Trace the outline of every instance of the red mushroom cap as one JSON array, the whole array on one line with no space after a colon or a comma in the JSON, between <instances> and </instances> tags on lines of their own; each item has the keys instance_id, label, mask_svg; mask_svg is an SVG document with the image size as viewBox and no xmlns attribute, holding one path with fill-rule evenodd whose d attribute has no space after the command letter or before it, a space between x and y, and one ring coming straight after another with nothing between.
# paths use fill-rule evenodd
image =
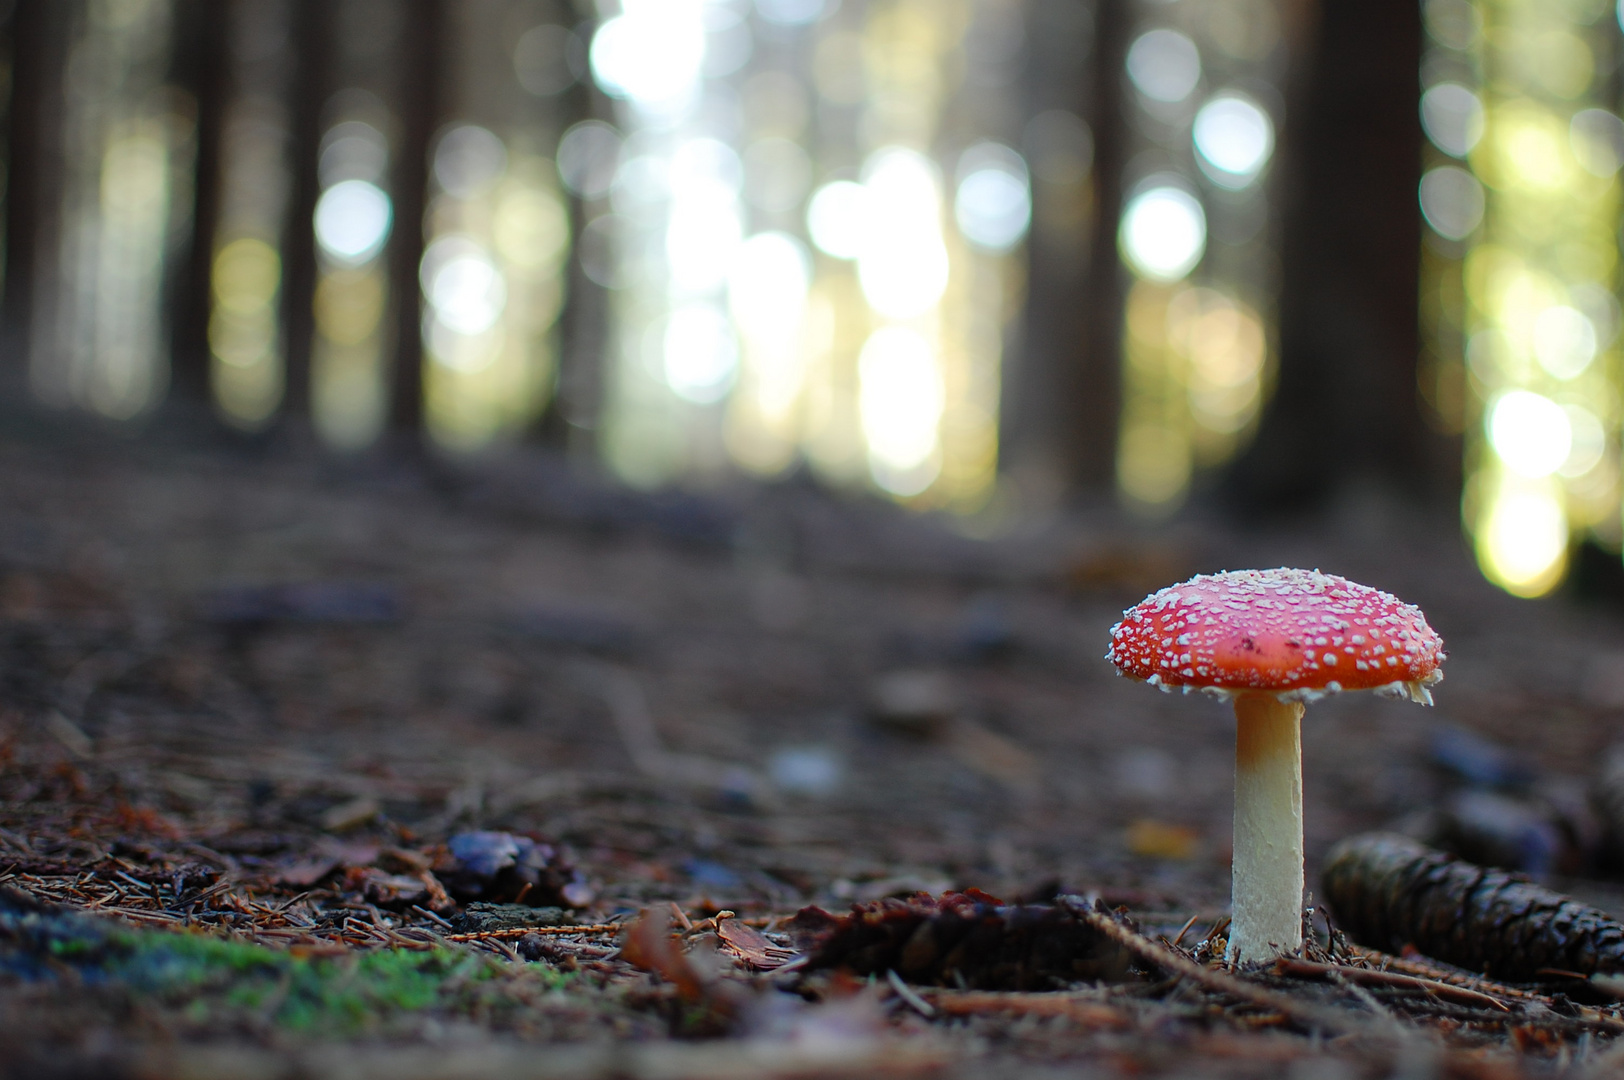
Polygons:
<instances>
[{"instance_id":1,"label":"red mushroom cap","mask_svg":"<svg viewBox=\"0 0 1624 1080\"><path fill-rule=\"evenodd\" d=\"M1123 674L1171 690L1174 686L1226 696L1244 692L1273 693L1283 699L1311 700L1344 690L1370 689L1430 705L1429 686L1441 680L1442 639L1427 623L1420 610L1384 592L1316 571L1281 568L1201 575L1148 596L1111 629L1112 644L1107 656Z\"/></svg>"}]
</instances>

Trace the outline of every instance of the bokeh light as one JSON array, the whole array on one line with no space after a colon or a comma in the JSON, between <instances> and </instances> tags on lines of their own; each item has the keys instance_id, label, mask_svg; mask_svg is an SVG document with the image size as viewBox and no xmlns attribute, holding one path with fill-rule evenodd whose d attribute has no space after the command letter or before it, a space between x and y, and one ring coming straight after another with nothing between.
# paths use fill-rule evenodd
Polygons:
<instances>
[{"instance_id":1,"label":"bokeh light","mask_svg":"<svg viewBox=\"0 0 1624 1080\"><path fill-rule=\"evenodd\" d=\"M385 186L392 152L385 130L391 126L386 106L370 92L352 87L331 99L339 114L322 138L318 178L322 187L311 222L318 255L318 273L314 297L315 333L311 348L310 405L315 430L326 445L340 451L356 451L371 445L384 429L388 400L391 290L384 252L394 229L394 204Z\"/></svg>"},{"instance_id":2,"label":"bokeh light","mask_svg":"<svg viewBox=\"0 0 1624 1080\"><path fill-rule=\"evenodd\" d=\"M961 156L954 214L961 234L973 244L988 251L1000 253L1009 251L1025 236L1031 217L1031 201L1027 165L1017 152L1000 144L982 143L971 147Z\"/></svg>"},{"instance_id":3,"label":"bokeh light","mask_svg":"<svg viewBox=\"0 0 1624 1080\"><path fill-rule=\"evenodd\" d=\"M453 235L439 238L429 245L423 256L420 274L423 289L437 319L455 333L470 336L482 334L491 328L501 316L507 300L505 280L490 255L482 246L468 237Z\"/></svg>"},{"instance_id":4,"label":"bokeh light","mask_svg":"<svg viewBox=\"0 0 1624 1080\"><path fill-rule=\"evenodd\" d=\"M1583 406L1571 404L1563 407L1568 423L1570 434L1570 453L1557 471L1563 478L1576 479L1585 476L1602 463L1608 448L1607 431L1599 417L1591 410Z\"/></svg>"},{"instance_id":5,"label":"bokeh light","mask_svg":"<svg viewBox=\"0 0 1624 1080\"><path fill-rule=\"evenodd\" d=\"M1205 213L1199 201L1184 188L1173 186L1155 186L1133 197L1125 209L1119 236L1119 246L1129 265L1141 276L1160 281L1173 281L1183 278L1198 264L1205 250L1207 233Z\"/></svg>"},{"instance_id":6,"label":"bokeh light","mask_svg":"<svg viewBox=\"0 0 1624 1080\"><path fill-rule=\"evenodd\" d=\"M1569 535L1565 511L1557 495L1548 489L1510 485L1490 502L1478 532L1478 556L1480 565L1491 580L1516 596L1535 597L1549 591L1561 578L1565 570Z\"/></svg>"},{"instance_id":7,"label":"bokeh light","mask_svg":"<svg viewBox=\"0 0 1624 1080\"><path fill-rule=\"evenodd\" d=\"M1558 405L1542 395L1523 390L1515 390L1500 396L1488 410L1488 438L1495 452L1508 469L1521 476L1540 479L1558 470L1567 460L1572 447L1572 432L1567 413Z\"/></svg>"},{"instance_id":8,"label":"bokeh light","mask_svg":"<svg viewBox=\"0 0 1624 1080\"><path fill-rule=\"evenodd\" d=\"M533 186L519 186L503 193L496 201L492 226L496 247L504 260L527 271L543 271L558 264L567 248L569 240L568 212L563 202L552 190L538 183Z\"/></svg>"},{"instance_id":9,"label":"bokeh light","mask_svg":"<svg viewBox=\"0 0 1624 1080\"><path fill-rule=\"evenodd\" d=\"M606 125L572 128L565 136L583 160L557 164L537 152L549 136L522 124L510 129L463 120L446 125L435 140L431 157L433 181L418 276L422 297L425 415L430 434L443 449L467 454L521 434L548 404L556 378L556 322L564 301L563 269L571 249L569 215L557 184L564 172L598 191L619 151L620 135ZM498 104L512 97L497 96L480 110L487 116L499 116Z\"/></svg>"},{"instance_id":10,"label":"bokeh light","mask_svg":"<svg viewBox=\"0 0 1624 1080\"><path fill-rule=\"evenodd\" d=\"M1465 435L1467 475L1463 514L1485 576L1518 596L1537 596L1557 586L1566 569L1570 541L1583 537L1617 549L1621 536L1617 467L1612 464L1620 416L1617 355L1618 171L1624 156L1624 128L1597 64L1617 52L1617 28L1595 22L1593 10L1521 0L1492 5L1461 0L1428 0L1420 116L1429 141L1418 203L1428 229L1422 251L1422 320L1428 343L1418 370L1419 389L1438 427Z\"/></svg>"},{"instance_id":11,"label":"bokeh light","mask_svg":"<svg viewBox=\"0 0 1624 1080\"><path fill-rule=\"evenodd\" d=\"M743 153L746 198L752 207L770 214L792 212L800 206L810 186L813 169L810 157L794 140L778 136L772 136L754 141Z\"/></svg>"},{"instance_id":12,"label":"bokeh light","mask_svg":"<svg viewBox=\"0 0 1624 1080\"><path fill-rule=\"evenodd\" d=\"M1468 171L1452 166L1442 166L1428 170L1423 176L1419 188L1419 205L1427 224L1443 238L1459 241L1470 235L1482 221L1485 205L1483 186Z\"/></svg>"},{"instance_id":13,"label":"bokeh light","mask_svg":"<svg viewBox=\"0 0 1624 1080\"><path fill-rule=\"evenodd\" d=\"M732 386L738 368L738 344L728 319L720 309L708 304L690 304L677 309L667 318L660 340L664 376L671 389L682 399L697 404L710 404L721 400Z\"/></svg>"},{"instance_id":14,"label":"bokeh light","mask_svg":"<svg viewBox=\"0 0 1624 1080\"><path fill-rule=\"evenodd\" d=\"M1267 347L1265 331L1259 316L1246 305L1216 289L1198 287L1181 290L1167 304L1167 338L1174 353L1188 360L1187 383L1192 417L1200 428L1222 435L1234 435L1254 418L1260 406Z\"/></svg>"},{"instance_id":15,"label":"bokeh light","mask_svg":"<svg viewBox=\"0 0 1624 1080\"><path fill-rule=\"evenodd\" d=\"M568 190L586 199L597 199L607 195L615 181L623 142L621 135L614 127L601 121L587 120L570 127L559 140L557 152L557 167L562 182Z\"/></svg>"},{"instance_id":16,"label":"bokeh light","mask_svg":"<svg viewBox=\"0 0 1624 1080\"><path fill-rule=\"evenodd\" d=\"M577 249L585 279L608 290L609 328L602 422L593 435L617 476L644 487L734 466L767 478L802 464L830 485L869 488L917 505L973 511L988 504L996 482L1003 347L1022 299L1021 247L1033 225L1034 201L1024 150L1033 147L1072 202L1085 200L1093 143L1086 123L1058 108L1028 132L1014 95L1026 30L1020 10L934 9L927 5L799 0L676 2L659 11L649 2L627 4L597 31L591 51L593 75L615 101L613 125L591 120L566 132L557 153L560 178L583 202L585 223ZM638 73L620 62L641 47L625 27L666 25L673 47ZM704 46L697 64L688 41L696 26Z\"/></svg>"},{"instance_id":17,"label":"bokeh light","mask_svg":"<svg viewBox=\"0 0 1624 1080\"><path fill-rule=\"evenodd\" d=\"M281 272L280 255L267 243L258 239L244 238L232 242L221 249L215 256L212 277L213 290L219 309L236 315L250 314L264 309L279 287Z\"/></svg>"},{"instance_id":18,"label":"bokeh light","mask_svg":"<svg viewBox=\"0 0 1624 1080\"><path fill-rule=\"evenodd\" d=\"M764 232L751 237L739 247L729 278L728 297L733 319L743 333L755 339L772 339L795 335L803 314L811 281L811 260L802 243L791 235L781 232Z\"/></svg>"},{"instance_id":19,"label":"bokeh light","mask_svg":"<svg viewBox=\"0 0 1624 1080\"><path fill-rule=\"evenodd\" d=\"M327 131L323 138L318 161L318 179L324 189L348 180L360 180L375 184L384 180L389 162L389 148L387 138L374 124L361 120L346 120L336 124Z\"/></svg>"},{"instance_id":20,"label":"bokeh light","mask_svg":"<svg viewBox=\"0 0 1624 1080\"><path fill-rule=\"evenodd\" d=\"M256 372L259 368L276 362L275 351L278 343L276 302L281 282L281 260L275 249L259 238L242 237L227 244L217 252L211 270L213 305L209 328L210 352L224 370L215 372L215 387L235 391L218 395L225 414L251 426L263 420L274 407L281 388L277 384L255 393L257 379L233 380L231 372L253 372L275 378L280 372Z\"/></svg>"},{"instance_id":21,"label":"bokeh light","mask_svg":"<svg viewBox=\"0 0 1624 1080\"><path fill-rule=\"evenodd\" d=\"M840 0L756 0L756 8L762 19L770 23L785 26L804 26L815 22L838 9Z\"/></svg>"},{"instance_id":22,"label":"bokeh light","mask_svg":"<svg viewBox=\"0 0 1624 1080\"><path fill-rule=\"evenodd\" d=\"M96 334L91 379L86 389L90 406L111 418L122 419L136 416L153 402L164 378L159 308L164 258L164 243L170 199L169 151L158 125L148 125L148 130L113 138L102 155Z\"/></svg>"},{"instance_id":23,"label":"bokeh light","mask_svg":"<svg viewBox=\"0 0 1624 1080\"><path fill-rule=\"evenodd\" d=\"M433 158L433 176L440 189L454 198L466 200L476 198L490 190L507 168L507 155L505 145L492 131L478 125L464 124L453 128L440 137Z\"/></svg>"},{"instance_id":24,"label":"bokeh light","mask_svg":"<svg viewBox=\"0 0 1624 1080\"><path fill-rule=\"evenodd\" d=\"M1176 103L1184 100L1196 89L1202 74L1200 53L1194 41L1176 30L1162 28L1149 31L1137 38L1129 48L1126 61L1127 73L1135 88L1146 97L1161 103Z\"/></svg>"},{"instance_id":25,"label":"bokeh light","mask_svg":"<svg viewBox=\"0 0 1624 1080\"><path fill-rule=\"evenodd\" d=\"M1132 423L1124 426L1120 437L1116 468L1119 489L1132 500L1144 506L1155 507L1171 504L1186 490L1190 479L1192 462L1188 437L1177 426L1151 423Z\"/></svg>"},{"instance_id":26,"label":"bokeh light","mask_svg":"<svg viewBox=\"0 0 1624 1080\"><path fill-rule=\"evenodd\" d=\"M1463 158L1476 146L1483 133L1484 115L1481 101L1473 91L1458 83L1444 82L1431 87L1423 93L1420 104L1422 124L1427 135L1436 147L1452 157Z\"/></svg>"},{"instance_id":27,"label":"bokeh light","mask_svg":"<svg viewBox=\"0 0 1624 1080\"><path fill-rule=\"evenodd\" d=\"M365 180L351 179L342 181L327 189L318 200L314 215L315 238L324 254L341 263L358 265L375 257L382 249L392 226L392 204L387 194L375 184Z\"/></svg>"},{"instance_id":28,"label":"bokeh light","mask_svg":"<svg viewBox=\"0 0 1624 1080\"><path fill-rule=\"evenodd\" d=\"M617 290L627 286L632 268L627 260L622 258L622 237L628 230L626 219L620 215L611 213L597 216L585 225L577 242L577 252L582 271L588 280L604 289Z\"/></svg>"},{"instance_id":29,"label":"bokeh light","mask_svg":"<svg viewBox=\"0 0 1624 1080\"><path fill-rule=\"evenodd\" d=\"M323 275L317 287L313 302L317 326L323 344L345 348L367 346L379 330L386 308L388 295L386 279L374 267L363 270L337 270Z\"/></svg>"},{"instance_id":30,"label":"bokeh light","mask_svg":"<svg viewBox=\"0 0 1624 1080\"><path fill-rule=\"evenodd\" d=\"M837 180L822 186L814 195L808 207L807 226L813 243L824 252L840 259L856 259L860 254L869 230L870 201L867 189L862 185L849 180Z\"/></svg>"},{"instance_id":31,"label":"bokeh light","mask_svg":"<svg viewBox=\"0 0 1624 1080\"><path fill-rule=\"evenodd\" d=\"M1613 176L1624 162L1624 121L1608 109L1590 108L1576 111L1570 124L1570 148L1581 167L1595 176L1605 179Z\"/></svg>"},{"instance_id":32,"label":"bokeh light","mask_svg":"<svg viewBox=\"0 0 1624 1080\"><path fill-rule=\"evenodd\" d=\"M1140 23L1132 28L1123 71L1134 92L1125 96L1119 118L1127 143L1118 149L1124 204L1116 225L1117 253L1134 278L1124 304L1120 375L1122 396L1117 442L1116 484L1128 507L1142 516L1163 517L1179 507L1200 470L1220 466L1244 446L1255 430L1273 378L1273 309L1279 262L1271 189L1282 34L1278 8L1273 3L1201 5L1181 0L1166 4L1144 2L1131 6ZM1043 176L1038 143L1029 149L1035 175Z\"/></svg>"},{"instance_id":33,"label":"bokeh light","mask_svg":"<svg viewBox=\"0 0 1624 1080\"><path fill-rule=\"evenodd\" d=\"M670 156L668 182L670 195L665 247L672 287L679 293L702 294L712 292L723 285L736 248L742 239L744 226L740 196L743 184L743 165L736 151L714 138L695 138L682 141Z\"/></svg>"},{"instance_id":34,"label":"bokeh light","mask_svg":"<svg viewBox=\"0 0 1624 1080\"><path fill-rule=\"evenodd\" d=\"M943 409L943 388L931 343L918 332L904 327L887 327L876 331L864 345L858 360L861 417L874 478L881 488L901 496L916 495L930 484L938 470L939 426Z\"/></svg>"},{"instance_id":35,"label":"bokeh light","mask_svg":"<svg viewBox=\"0 0 1624 1080\"><path fill-rule=\"evenodd\" d=\"M570 67L570 51L578 46L574 36L568 28L549 22L530 27L514 41L512 60L516 79L525 90L538 97L546 97L562 93L575 83L575 76Z\"/></svg>"},{"instance_id":36,"label":"bokeh light","mask_svg":"<svg viewBox=\"0 0 1624 1080\"><path fill-rule=\"evenodd\" d=\"M219 415L232 426L250 431L263 429L275 419L287 388L281 317L284 273L280 251L286 230L293 173L290 162L291 132L284 98L291 84L291 40L278 34L275 14L254 16L238 7L229 16L227 60L233 70L233 88L224 108L216 177L222 193L211 239L214 254L210 272L211 304L208 329L210 390ZM337 169L349 155L327 145L321 159L329 171Z\"/></svg>"},{"instance_id":37,"label":"bokeh light","mask_svg":"<svg viewBox=\"0 0 1624 1080\"><path fill-rule=\"evenodd\" d=\"M34 208L58 233L31 273L56 285L48 301L37 306L29 338L29 375L35 395L51 405L82 407L114 420L133 419L160 401L170 374L165 280L190 225L191 205L184 179L195 122L190 101L167 88L174 0L148 0L120 7L118 19L87 17L84 12L63 10L61 49L77 61L57 68L64 80L47 91L55 132L46 137L56 158Z\"/></svg>"},{"instance_id":38,"label":"bokeh light","mask_svg":"<svg viewBox=\"0 0 1624 1080\"><path fill-rule=\"evenodd\" d=\"M593 37L589 57L594 78L603 92L652 110L681 104L696 91L704 67L706 43L701 0L640 0L625 5L623 13L602 23Z\"/></svg>"},{"instance_id":39,"label":"bokeh light","mask_svg":"<svg viewBox=\"0 0 1624 1080\"><path fill-rule=\"evenodd\" d=\"M1220 187L1237 190L1250 184L1268 163L1274 148L1273 124L1266 111L1255 101L1240 93L1226 92L1211 98L1196 115L1192 135L1202 170Z\"/></svg>"},{"instance_id":40,"label":"bokeh light","mask_svg":"<svg viewBox=\"0 0 1624 1080\"><path fill-rule=\"evenodd\" d=\"M1541 367L1557 379L1568 382L1586 370L1594 359L1597 351L1597 337L1594 326L1587 316L1570 306L1558 305L1542 310L1535 318L1532 330L1533 351Z\"/></svg>"},{"instance_id":41,"label":"bokeh light","mask_svg":"<svg viewBox=\"0 0 1624 1080\"><path fill-rule=\"evenodd\" d=\"M858 275L864 296L876 312L889 318L904 319L925 313L937 303L948 285L949 261L941 231L941 199L937 169L925 156L906 148L892 147L875 152L864 166L864 185L868 192L869 216L858 259Z\"/></svg>"}]
</instances>

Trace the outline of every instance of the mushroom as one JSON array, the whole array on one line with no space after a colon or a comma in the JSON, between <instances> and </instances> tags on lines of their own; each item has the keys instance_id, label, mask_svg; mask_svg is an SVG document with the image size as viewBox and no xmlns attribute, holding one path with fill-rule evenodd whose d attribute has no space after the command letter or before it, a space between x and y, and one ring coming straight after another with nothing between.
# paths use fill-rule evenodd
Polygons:
<instances>
[{"instance_id":1,"label":"mushroom","mask_svg":"<svg viewBox=\"0 0 1624 1080\"><path fill-rule=\"evenodd\" d=\"M1225 958L1232 964L1266 960L1301 950L1304 879L1300 723L1306 703L1343 690L1373 689L1379 694L1431 705L1430 686L1441 680L1442 641L1417 608L1383 592L1317 571L1282 568L1201 575L1148 596L1111 629L1112 644L1106 656L1124 674L1167 690L1197 691L1232 702L1238 724L1232 876L1233 919Z\"/></svg>"}]
</instances>

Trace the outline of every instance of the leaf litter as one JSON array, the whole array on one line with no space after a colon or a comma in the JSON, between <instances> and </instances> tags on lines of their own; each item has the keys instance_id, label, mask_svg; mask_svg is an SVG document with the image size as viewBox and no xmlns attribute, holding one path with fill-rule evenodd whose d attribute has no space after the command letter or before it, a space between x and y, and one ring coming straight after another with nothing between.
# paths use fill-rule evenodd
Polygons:
<instances>
[{"instance_id":1,"label":"leaf litter","mask_svg":"<svg viewBox=\"0 0 1624 1080\"><path fill-rule=\"evenodd\" d=\"M1103 626L1142 590L1137 568L1096 561L1073 573L1074 539L1042 548L973 544L805 492L768 490L733 512L759 535L793 538L739 549L672 540L648 522L536 516L450 474L431 489L318 483L299 465L261 463L254 495L228 471L91 454L70 469L46 452L0 444L0 492L15 511L0 538L0 1049L16 1074L118 1064L131 1075L311 1075L344 1065L355 1075L670 1076L1037 1075L1079 1063L1105 1075L1385 1074L1424 1059L1435 1075L1493 1076L1602 1068L1623 1025L1605 987L1553 968L1512 984L1447 965L1445 950L1391 937L1355 944L1320 912L1304 956L1242 973L1222 968L1225 835L1208 824L1228 799L1223 726L1118 696L1096 655ZM1375 827L1405 808L1366 797L1384 786L1382 754L1426 760L1425 740L1385 732L1386 713L1354 704L1325 722L1369 737L1307 766L1342 777L1310 817ZM908 727L870 689L923 663L941 674L942 721ZM763 573L796 580L808 614L758 623L738 586ZM1126 735L1173 762L1168 783L1117 788L1108 770ZM1595 750L1585 714L1552 723L1545 767L1578 773ZM536 611L567 612L585 626L637 626L637 647L608 650L591 633L516 633ZM776 784L772 761L785 747L818 756L819 784ZM1462 695L1485 734L1506 738L1510 697ZM1000 617L996 648L958 648L956 636L990 610ZM1577 633L1560 624L1516 627L1520 635ZM1497 602L1474 593L1459 620ZM1426 572L1452 565L1441 542Z\"/></svg>"}]
</instances>

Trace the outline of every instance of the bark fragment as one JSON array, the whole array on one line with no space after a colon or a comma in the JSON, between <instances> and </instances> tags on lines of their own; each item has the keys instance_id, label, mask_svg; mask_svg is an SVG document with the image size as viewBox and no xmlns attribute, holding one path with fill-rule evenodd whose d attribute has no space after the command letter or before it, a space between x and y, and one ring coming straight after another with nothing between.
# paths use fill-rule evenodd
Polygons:
<instances>
[{"instance_id":1,"label":"bark fragment","mask_svg":"<svg viewBox=\"0 0 1624 1080\"><path fill-rule=\"evenodd\" d=\"M1130 958L1127 951L1063 906L1011 905L976 889L933 896L926 894L854 905L850 915L836 918L817 908L804 909L796 919L812 946L808 969L842 967L861 975L894 971L908 982L983 990L1050 990L1081 980L1119 981L1127 977Z\"/></svg>"}]
</instances>

